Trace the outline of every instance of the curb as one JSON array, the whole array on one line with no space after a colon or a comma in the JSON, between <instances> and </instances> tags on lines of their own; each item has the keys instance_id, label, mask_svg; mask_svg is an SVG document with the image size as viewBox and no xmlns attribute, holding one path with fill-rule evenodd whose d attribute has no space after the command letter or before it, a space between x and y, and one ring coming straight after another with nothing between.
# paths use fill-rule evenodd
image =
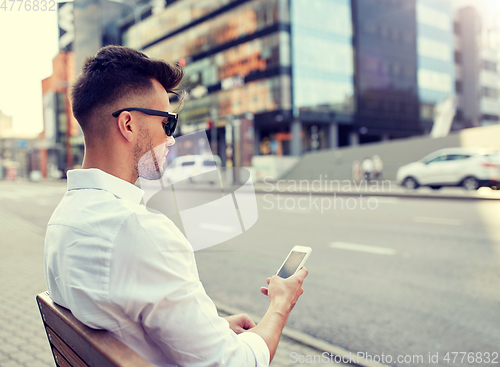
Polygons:
<instances>
[{"instance_id":1,"label":"curb","mask_svg":"<svg viewBox=\"0 0 500 367\"><path fill-rule=\"evenodd\" d=\"M254 187L255 194L263 194L302 195L306 196L310 195L319 196L345 196L356 197L360 196L371 197L390 197L416 199L432 199L453 200L476 201L500 201L500 196L489 196L467 195L457 195L453 194L447 195L438 195L412 193L374 192L368 192L364 191L354 192L330 191L332 192L319 191L309 192L303 191L269 190L259 189ZM197 191L222 192L220 187L215 188L203 186L194 186L190 188L183 187L180 191ZM224 193L234 192L238 187L236 186L224 187Z\"/></svg>"},{"instance_id":2,"label":"curb","mask_svg":"<svg viewBox=\"0 0 500 367\"><path fill-rule=\"evenodd\" d=\"M282 336L289 338L295 342L319 351L320 352L328 352L334 355L344 357L349 360L350 356L356 356L356 353L351 352L341 347L329 343L323 340L313 337L302 332L288 327L285 327L282 332ZM242 311L230 306L214 301L217 309L221 312L230 315L245 313L253 320L257 323L259 322L261 318L251 314ZM352 362L346 363L350 366L367 367L391 367L391 366L384 364L369 361L364 358L356 358L357 362Z\"/></svg>"},{"instance_id":3,"label":"curb","mask_svg":"<svg viewBox=\"0 0 500 367\"><path fill-rule=\"evenodd\" d=\"M330 196L336 195L339 196L361 196L361 195L369 197L392 197L416 199L433 199L456 200L483 200L496 201L500 200L500 197L484 196L472 196L450 195L438 195L402 193L367 192L316 192L290 191L292 192L272 190L274 191L268 191L260 189L256 189L255 194L272 194L295 195L307 195Z\"/></svg>"}]
</instances>

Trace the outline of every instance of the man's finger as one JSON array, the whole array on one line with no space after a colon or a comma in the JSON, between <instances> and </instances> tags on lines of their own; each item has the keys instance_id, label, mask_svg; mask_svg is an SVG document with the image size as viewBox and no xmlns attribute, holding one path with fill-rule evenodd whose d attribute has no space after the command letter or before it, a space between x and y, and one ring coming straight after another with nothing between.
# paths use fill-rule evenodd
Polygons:
<instances>
[{"instance_id":1,"label":"man's finger","mask_svg":"<svg viewBox=\"0 0 500 367\"><path fill-rule=\"evenodd\" d=\"M260 289L261 293L267 296L268 294L268 288L264 287L261 287Z\"/></svg>"},{"instance_id":2,"label":"man's finger","mask_svg":"<svg viewBox=\"0 0 500 367\"><path fill-rule=\"evenodd\" d=\"M300 279L304 280L307 275L308 275L308 271L307 268L303 267L295 274L295 275L299 277Z\"/></svg>"},{"instance_id":3,"label":"man's finger","mask_svg":"<svg viewBox=\"0 0 500 367\"><path fill-rule=\"evenodd\" d=\"M294 277L300 279L298 280L303 281L308 274L308 270L304 267L300 268L295 274L290 277L290 278Z\"/></svg>"},{"instance_id":4,"label":"man's finger","mask_svg":"<svg viewBox=\"0 0 500 367\"><path fill-rule=\"evenodd\" d=\"M250 329L256 326L256 324L248 317L247 319L246 317L246 322L243 328L246 330Z\"/></svg>"}]
</instances>

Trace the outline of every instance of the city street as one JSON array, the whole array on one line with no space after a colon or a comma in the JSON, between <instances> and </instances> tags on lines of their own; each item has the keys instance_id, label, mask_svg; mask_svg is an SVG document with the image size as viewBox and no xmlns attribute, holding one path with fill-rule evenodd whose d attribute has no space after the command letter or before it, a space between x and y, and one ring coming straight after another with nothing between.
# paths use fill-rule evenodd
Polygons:
<instances>
[{"instance_id":1,"label":"city street","mask_svg":"<svg viewBox=\"0 0 500 367\"><path fill-rule=\"evenodd\" d=\"M269 302L259 291L266 278L275 272L293 245L311 246L313 251L307 263L309 274L304 286L305 291L291 315L288 326L353 352L362 352L375 357L392 357L385 363L395 366L494 366L500 363L500 356L494 364L494 354L500 352L500 290L498 286L500 278L500 201L449 200L383 197L345 197L323 196L314 201L317 196L271 194L258 194L259 219L255 225L242 235L226 243L196 252L200 276L209 295L216 301L262 317ZM65 191L65 181L35 184L0 182L0 207L5 216L11 214L31 223L32 232L38 228L40 238L50 215ZM454 352L481 353L483 363L461 361L462 354L453 362ZM9 245L9 250L2 249L2 254L15 252L12 241L2 239L2 247ZM397 362L398 357L416 358L411 363ZM440 360L436 363L428 359L437 353ZM37 312L33 294L25 295L32 298L33 311ZM486 352L492 357L485 363ZM9 279L14 279L17 274L10 274ZM41 323L30 327L42 328Z\"/></svg>"},{"instance_id":2,"label":"city street","mask_svg":"<svg viewBox=\"0 0 500 367\"><path fill-rule=\"evenodd\" d=\"M373 356L392 355L393 365L437 365L428 361L429 354L439 353L440 365L480 365L480 363L461 363L461 358L444 362L447 352L500 352L500 288L500 231L499 202L432 200L427 199L373 198L370 204L379 203L377 209L340 209L342 198L337 198L337 210L298 209L277 209L277 193L266 197L259 195L259 220L253 228L230 243L203 250L197 256L201 277L210 296L256 314L263 314L268 302L258 289L280 265L292 245L308 245L314 249L307 264L310 274L305 283L305 292L290 317L289 326L355 352L364 352ZM423 355L424 363L394 363L398 355ZM290 208L302 196L282 196L281 206ZM309 206L304 199L301 207ZM354 206L354 198L348 205Z\"/></svg>"}]
</instances>

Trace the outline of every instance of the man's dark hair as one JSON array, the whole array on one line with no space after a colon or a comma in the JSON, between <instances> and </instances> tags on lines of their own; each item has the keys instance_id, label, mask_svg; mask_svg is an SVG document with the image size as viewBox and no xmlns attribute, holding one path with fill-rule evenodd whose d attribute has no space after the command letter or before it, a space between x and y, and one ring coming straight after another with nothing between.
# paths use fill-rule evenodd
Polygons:
<instances>
[{"instance_id":1,"label":"man's dark hair","mask_svg":"<svg viewBox=\"0 0 500 367\"><path fill-rule=\"evenodd\" d=\"M174 89L180 84L184 73L180 66L167 63L162 60L150 58L142 52L122 46L105 46L96 55L85 60L82 71L72 89L71 94L73 114L79 123L84 133L89 132L103 133L107 130L107 126L93 126L91 120L97 117L93 115L98 109L114 102L128 95L136 95L149 92L153 90L151 79L156 79L165 89L169 93L175 93ZM100 125L104 121L94 121Z\"/></svg>"}]
</instances>

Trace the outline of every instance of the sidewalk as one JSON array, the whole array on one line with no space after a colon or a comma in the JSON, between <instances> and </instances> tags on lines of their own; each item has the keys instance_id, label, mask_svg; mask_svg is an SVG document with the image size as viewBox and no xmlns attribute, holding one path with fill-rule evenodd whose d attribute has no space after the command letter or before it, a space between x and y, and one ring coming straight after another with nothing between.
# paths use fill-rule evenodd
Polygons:
<instances>
[{"instance_id":1,"label":"sidewalk","mask_svg":"<svg viewBox=\"0 0 500 367\"><path fill-rule=\"evenodd\" d=\"M4 295L0 307L0 367L51 367L55 366L35 299L36 295L46 290L43 268L43 254L44 230L19 217L0 209L0 280L0 293ZM303 366L312 364L292 363L291 353L297 356L319 356L325 351L339 354L343 354L348 352L315 339L296 331L285 329L278 350L271 366L276 367ZM240 312L227 306L217 304L221 315L225 315ZM361 364L365 366L381 366L378 364ZM332 363L318 365L331 365ZM342 366L346 364L336 364Z\"/></svg>"},{"instance_id":2,"label":"sidewalk","mask_svg":"<svg viewBox=\"0 0 500 367\"><path fill-rule=\"evenodd\" d=\"M0 305L0 367L45 367L54 366L53 359L35 299L35 295L46 290L43 271L43 243L44 231L28 222L0 209L0 280L0 292L3 296Z\"/></svg>"},{"instance_id":3,"label":"sidewalk","mask_svg":"<svg viewBox=\"0 0 500 367\"><path fill-rule=\"evenodd\" d=\"M394 181L373 181L369 183L362 181L358 183L346 180L341 181L335 180L330 181L323 179L310 181L306 180L286 180L259 182L253 182L255 192L259 194L302 195L322 195L380 197L398 197L402 198L431 199L470 200L500 200L500 191L487 188L481 188L476 191L467 191L461 187L446 187L436 190L426 187L421 187L415 190L409 190L400 186ZM220 187L213 184L196 183L196 184L181 185L183 190L220 191ZM236 191L240 186L231 184L223 187L225 192Z\"/></svg>"}]
</instances>

